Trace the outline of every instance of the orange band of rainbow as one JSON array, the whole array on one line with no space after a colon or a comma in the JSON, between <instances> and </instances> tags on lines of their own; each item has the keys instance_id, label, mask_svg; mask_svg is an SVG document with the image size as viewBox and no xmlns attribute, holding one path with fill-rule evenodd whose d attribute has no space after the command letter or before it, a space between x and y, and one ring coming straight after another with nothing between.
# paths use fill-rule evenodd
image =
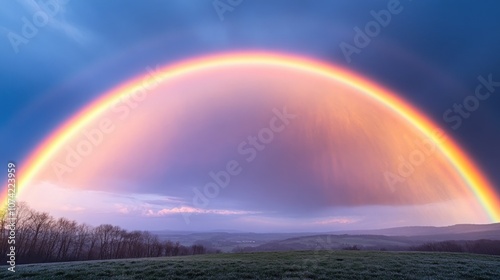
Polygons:
<instances>
[{"instance_id":1,"label":"orange band of rainbow","mask_svg":"<svg viewBox=\"0 0 500 280\"><path fill-rule=\"evenodd\" d=\"M427 137L433 140L440 151L448 158L450 162L465 181L474 195L485 210L492 222L500 221L500 201L494 189L485 177L478 169L470 158L452 140L440 141L434 133L439 128L424 115L404 102L393 93L344 69L308 59L290 55L255 52L244 52L216 55L194 59L170 66L165 67L157 74L164 82L197 71L206 71L214 68L247 65L263 65L283 67L309 72L342 82L359 90L394 111L418 129ZM24 162L19 171L17 190L19 192L28 187L37 174L48 162L55 153L70 139L87 124L109 108L113 104L122 98L132 94L144 86L144 77L139 77L106 93L79 112L61 126L39 146ZM7 207L7 189L6 187L0 198L1 208Z\"/></svg>"}]
</instances>

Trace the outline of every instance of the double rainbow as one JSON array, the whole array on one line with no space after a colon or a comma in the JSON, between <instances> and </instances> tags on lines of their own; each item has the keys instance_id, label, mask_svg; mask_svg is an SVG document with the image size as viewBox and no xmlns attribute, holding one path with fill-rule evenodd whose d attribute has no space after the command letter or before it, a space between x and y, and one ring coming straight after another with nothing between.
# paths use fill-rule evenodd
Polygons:
<instances>
[{"instance_id":1,"label":"double rainbow","mask_svg":"<svg viewBox=\"0 0 500 280\"><path fill-rule=\"evenodd\" d=\"M399 98L394 93L341 68L308 59L290 55L264 53L256 52L243 52L209 56L190 60L162 68L155 78L166 82L197 71L206 71L223 67L254 65L282 67L303 71L339 81L359 90L395 112L419 130L427 137L435 142L436 146L446 157L467 184L475 197L482 206L492 222L500 221L500 201L491 184L461 148L451 140L440 141L434 133L438 127L425 116ZM17 190L19 192L28 187L40 171L58 151L61 147L89 123L107 110L111 105L145 86L144 81L146 76L141 76L118 87L106 93L69 119L45 140L36 149L24 162L18 172L21 176L18 180ZM6 187L0 198L1 207L7 207L7 189Z\"/></svg>"}]
</instances>

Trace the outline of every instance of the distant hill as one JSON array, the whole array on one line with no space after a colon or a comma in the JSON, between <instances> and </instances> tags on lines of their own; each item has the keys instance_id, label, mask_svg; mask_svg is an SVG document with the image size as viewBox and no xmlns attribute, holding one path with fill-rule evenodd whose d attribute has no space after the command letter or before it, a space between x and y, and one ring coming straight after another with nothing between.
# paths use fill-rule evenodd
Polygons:
<instances>
[{"instance_id":1,"label":"distant hill","mask_svg":"<svg viewBox=\"0 0 500 280\"><path fill-rule=\"evenodd\" d=\"M405 250L412 247L426 243L454 240L461 241L467 241L484 239L495 240L500 240L500 223L495 224L477 225L467 224L442 227L404 227L374 230L342 232L343 234L336 232L329 234L320 234L290 238L283 240L269 242L252 248L247 248L241 251L275 251L308 250L351 249L378 250Z\"/></svg>"},{"instance_id":2,"label":"distant hill","mask_svg":"<svg viewBox=\"0 0 500 280\"><path fill-rule=\"evenodd\" d=\"M318 233L260 233L238 232L188 232L184 233L180 232L156 231L154 233L164 240L170 240L188 246L195 244L200 244L209 248L213 248L221 250L225 252L231 252L234 248L241 247L258 246L269 242L307 235L313 235Z\"/></svg>"},{"instance_id":3,"label":"distant hill","mask_svg":"<svg viewBox=\"0 0 500 280\"><path fill-rule=\"evenodd\" d=\"M330 249L342 249L353 245L361 246L365 249L376 249L399 250L429 242L436 242L450 240L477 240L481 239L500 240L500 223L492 224L462 224L442 227L424 226L401 227L382 229L366 230L337 231L326 233L254 233L233 231L229 232L188 232L158 231L154 233L159 235L163 239L168 239L186 245L198 244L228 252L246 247L247 251L275 251L298 250L313 250L317 248ZM254 249L247 249L252 246Z\"/></svg>"},{"instance_id":4,"label":"distant hill","mask_svg":"<svg viewBox=\"0 0 500 280\"><path fill-rule=\"evenodd\" d=\"M358 235L362 234L375 235L398 236L429 236L452 235L460 235L469 236L469 238L473 238L474 234L478 234L479 237L483 233L489 233L486 235L496 237L495 239L500 239L500 223L494 223L492 224L460 224L449 226L440 227L426 226L421 226L399 227L383 229L369 230L338 231L330 232L333 234L356 234Z\"/></svg>"},{"instance_id":5,"label":"distant hill","mask_svg":"<svg viewBox=\"0 0 500 280\"><path fill-rule=\"evenodd\" d=\"M379 250L383 249L392 251L403 250L409 247L421 244L422 242L414 240L409 237L398 237L378 235L326 235L316 235L292 238L278 241L274 241L250 248L245 248L240 251L253 252L282 251L305 250L331 250L350 249L354 248L368 250Z\"/></svg>"}]
</instances>

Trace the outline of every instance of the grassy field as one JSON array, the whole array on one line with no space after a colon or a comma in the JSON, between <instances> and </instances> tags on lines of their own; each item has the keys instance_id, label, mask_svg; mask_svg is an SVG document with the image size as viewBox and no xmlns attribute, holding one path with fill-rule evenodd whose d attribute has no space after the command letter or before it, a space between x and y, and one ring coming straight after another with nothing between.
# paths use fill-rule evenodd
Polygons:
<instances>
[{"instance_id":1,"label":"grassy field","mask_svg":"<svg viewBox=\"0 0 500 280\"><path fill-rule=\"evenodd\" d=\"M444 253L386 252L345 251L304 251L298 252L231 254L203 255L180 257L77 262L44 264L18 265L15 273L7 271L7 266L1 266L0 279L188 279L376 279L500 279L500 257L496 256Z\"/></svg>"}]
</instances>

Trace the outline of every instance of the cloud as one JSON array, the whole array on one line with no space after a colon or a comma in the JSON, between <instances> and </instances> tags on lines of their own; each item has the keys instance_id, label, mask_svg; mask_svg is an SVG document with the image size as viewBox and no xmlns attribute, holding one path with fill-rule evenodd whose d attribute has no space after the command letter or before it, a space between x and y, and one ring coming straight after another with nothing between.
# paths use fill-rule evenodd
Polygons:
<instances>
[{"instance_id":1,"label":"cloud","mask_svg":"<svg viewBox=\"0 0 500 280\"><path fill-rule=\"evenodd\" d=\"M79 206L71 205L65 204L67 205L63 205L60 209L63 211L70 212L82 212L87 209L86 208Z\"/></svg>"},{"instance_id":2,"label":"cloud","mask_svg":"<svg viewBox=\"0 0 500 280\"><path fill-rule=\"evenodd\" d=\"M121 204L116 204L114 205L118 213L123 214L129 214L130 212L129 208L125 205Z\"/></svg>"},{"instance_id":3,"label":"cloud","mask_svg":"<svg viewBox=\"0 0 500 280\"><path fill-rule=\"evenodd\" d=\"M359 219L348 218L340 217L332 217L334 218L330 218L319 220L317 220L310 223L313 225L324 225L343 224L350 224L355 223L359 221Z\"/></svg>"},{"instance_id":4,"label":"cloud","mask_svg":"<svg viewBox=\"0 0 500 280\"><path fill-rule=\"evenodd\" d=\"M25 189L19 196L19 200L27 201L33 208L45 211L81 212L85 211L90 213L115 212L126 214L141 213L148 209L158 208L161 209L168 206L177 205L185 201L177 197L167 196L147 193L141 194L90 190L74 188L64 187L60 185L48 182L42 182ZM44 197L43 201L38 198ZM62 201L66 202L61 205Z\"/></svg>"},{"instance_id":5,"label":"cloud","mask_svg":"<svg viewBox=\"0 0 500 280\"><path fill-rule=\"evenodd\" d=\"M146 210L145 215L148 216L152 216L156 217L160 216L180 214L204 214L227 215L240 215L257 214L260 212L250 211L233 210L223 209L203 209L185 206L181 206L183 207L165 208L157 211L150 209Z\"/></svg>"},{"instance_id":6,"label":"cloud","mask_svg":"<svg viewBox=\"0 0 500 280\"><path fill-rule=\"evenodd\" d=\"M28 14L26 16L30 21L34 21L36 19L42 23L46 17L47 23L39 26L41 28L46 26L55 30L57 30L74 41L79 44L83 44L88 40L90 32L84 31L84 27L72 23L65 19L65 14L67 11L69 2L66 3L62 1L44 1L40 2L32 1L18 1L23 5L24 9ZM44 2L44 5L40 5Z\"/></svg>"}]
</instances>

